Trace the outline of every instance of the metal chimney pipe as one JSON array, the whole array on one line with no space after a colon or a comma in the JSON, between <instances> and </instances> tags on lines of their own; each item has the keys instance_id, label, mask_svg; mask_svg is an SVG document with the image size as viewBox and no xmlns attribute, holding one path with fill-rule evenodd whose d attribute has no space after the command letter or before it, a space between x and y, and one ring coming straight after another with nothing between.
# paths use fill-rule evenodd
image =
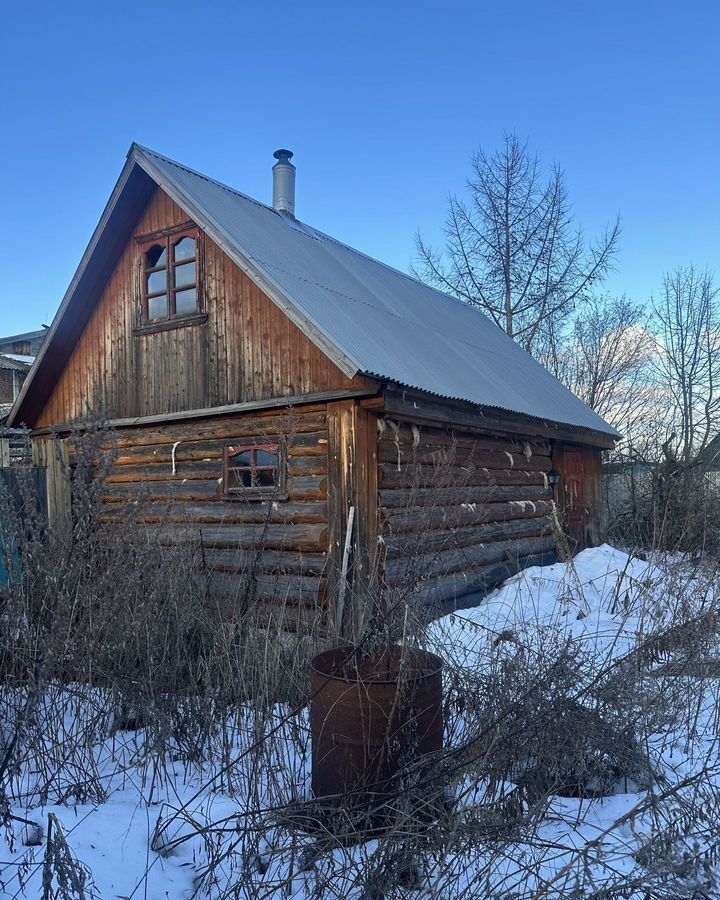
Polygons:
<instances>
[{"instance_id":1,"label":"metal chimney pipe","mask_svg":"<svg viewBox=\"0 0 720 900\"><path fill-rule=\"evenodd\" d=\"M273 167L273 207L279 212L288 214L294 218L295 210L295 184L296 168L290 161L294 154L288 149L278 149L273 155L278 161Z\"/></svg>"}]
</instances>

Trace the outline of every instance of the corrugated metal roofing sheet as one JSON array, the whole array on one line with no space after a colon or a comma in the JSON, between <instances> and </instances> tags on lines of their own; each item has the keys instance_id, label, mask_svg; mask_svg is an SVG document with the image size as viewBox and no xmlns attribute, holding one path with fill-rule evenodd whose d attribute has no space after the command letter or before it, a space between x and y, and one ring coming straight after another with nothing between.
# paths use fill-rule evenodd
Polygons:
<instances>
[{"instance_id":1,"label":"corrugated metal roofing sheet","mask_svg":"<svg viewBox=\"0 0 720 900\"><path fill-rule=\"evenodd\" d=\"M22 372L28 372L32 363L32 358L22 357L17 355L5 354L0 354L0 368L10 370L14 370Z\"/></svg>"},{"instance_id":2,"label":"corrugated metal roofing sheet","mask_svg":"<svg viewBox=\"0 0 720 900\"><path fill-rule=\"evenodd\" d=\"M360 372L442 396L616 435L615 431L478 310L444 294L230 188L136 144L132 151L137 162L169 191L176 194L222 237L229 247L245 259L296 308L302 320L319 331Z\"/></svg>"}]
</instances>

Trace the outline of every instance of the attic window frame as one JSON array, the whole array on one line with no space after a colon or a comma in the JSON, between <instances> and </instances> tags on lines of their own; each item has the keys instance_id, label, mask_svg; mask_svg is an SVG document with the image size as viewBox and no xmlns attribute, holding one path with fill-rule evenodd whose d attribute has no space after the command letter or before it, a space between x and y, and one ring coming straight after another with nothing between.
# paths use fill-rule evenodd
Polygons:
<instances>
[{"instance_id":1,"label":"attic window frame","mask_svg":"<svg viewBox=\"0 0 720 900\"><path fill-rule=\"evenodd\" d=\"M195 223L187 222L179 225L136 236L139 259L139 321L134 334L146 334L194 324L201 324L208 321L204 303L203 279L204 265L204 248L201 231ZM191 312L177 314L176 309L176 293L193 288L192 284L185 285L178 291L174 285L174 272L178 266L173 260L172 255L174 246L185 237L191 237L195 242L195 256L179 265L195 262L195 273L196 309ZM166 254L166 266L154 268L157 271L166 270L166 290L168 313L166 317L151 319L149 315L149 300L153 297L161 294L148 291L147 276L153 270L146 267L146 254L156 245L164 245Z\"/></svg>"},{"instance_id":2,"label":"attic window frame","mask_svg":"<svg viewBox=\"0 0 720 900\"><path fill-rule=\"evenodd\" d=\"M288 496L287 473L287 452L285 439L281 436L276 440L270 441L252 438L238 439L231 444L224 445L223 457L222 495L224 499L253 501L274 500L286 500ZM254 471L271 469L276 472L275 485L250 486L240 485L230 486L231 458L241 452L251 452L253 460L257 451L264 451L277 456L277 466L267 467L252 467Z\"/></svg>"}]
</instances>

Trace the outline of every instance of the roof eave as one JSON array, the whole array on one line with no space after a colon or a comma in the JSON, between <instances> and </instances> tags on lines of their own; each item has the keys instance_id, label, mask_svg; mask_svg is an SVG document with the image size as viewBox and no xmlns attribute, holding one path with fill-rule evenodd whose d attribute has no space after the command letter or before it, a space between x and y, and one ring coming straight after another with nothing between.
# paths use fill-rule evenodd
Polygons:
<instances>
[{"instance_id":1,"label":"roof eave","mask_svg":"<svg viewBox=\"0 0 720 900\"><path fill-rule=\"evenodd\" d=\"M622 438L622 434L598 417L599 421L604 427L594 427L587 425L552 419L546 416L535 416L519 410L479 403L464 398L447 396L386 378L388 386L402 396L409 410L419 417L423 417L422 402L421 398L433 404L441 403L449 410L467 410L473 417L478 416L475 425L492 427L491 419L506 420L516 417L524 422L531 423L542 426L541 430L549 436L555 431L573 435L579 443L584 443L612 450L616 442ZM378 378L378 374L364 373L368 376ZM456 424L463 424L459 418Z\"/></svg>"}]
</instances>

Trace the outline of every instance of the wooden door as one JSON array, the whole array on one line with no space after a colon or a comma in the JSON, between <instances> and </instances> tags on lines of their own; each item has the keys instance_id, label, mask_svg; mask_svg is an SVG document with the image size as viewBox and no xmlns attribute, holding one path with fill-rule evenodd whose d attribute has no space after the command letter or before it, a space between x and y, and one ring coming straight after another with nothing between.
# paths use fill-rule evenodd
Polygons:
<instances>
[{"instance_id":1,"label":"wooden door","mask_svg":"<svg viewBox=\"0 0 720 900\"><path fill-rule=\"evenodd\" d=\"M586 507L584 486L585 480L583 454L582 450L565 447L563 454L563 468L564 502L565 522L567 534L571 544L571 548L576 552L585 548L586 540L587 511Z\"/></svg>"}]
</instances>

